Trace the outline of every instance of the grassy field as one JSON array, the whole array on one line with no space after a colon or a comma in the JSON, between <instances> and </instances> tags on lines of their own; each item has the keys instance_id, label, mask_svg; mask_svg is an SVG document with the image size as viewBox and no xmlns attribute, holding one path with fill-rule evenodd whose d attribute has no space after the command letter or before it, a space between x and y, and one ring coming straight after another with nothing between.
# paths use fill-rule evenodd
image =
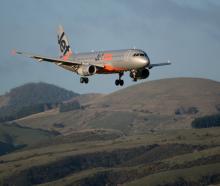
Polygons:
<instances>
[{"instance_id":1,"label":"grassy field","mask_svg":"<svg viewBox=\"0 0 220 186\"><path fill-rule=\"evenodd\" d=\"M167 171L154 174L148 176L132 182L130 183L125 184L125 185L130 186L154 186L159 185L162 183L163 185L170 184L168 185L186 184L202 185L205 181L205 184L211 184L207 181L206 181L201 180L206 178L204 177L211 177L206 179L213 179L212 176L218 175L219 178L220 174L220 163L215 164L203 165L184 169Z\"/></svg>"},{"instance_id":2,"label":"grassy field","mask_svg":"<svg viewBox=\"0 0 220 186\"><path fill-rule=\"evenodd\" d=\"M49 140L55 137L56 135L55 133L43 130L27 128L28 127L22 127L16 124L17 123L12 123L10 124L0 124L0 155L5 154L6 154L15 150L19 149L38 143L42 141Z\"/></svg>"},{"instance_id":3,"label":"grassy field","mask_svg":"<svg viewBox=\"0 0 220 186\"><path fill-rule=\"evenodd\" d=\"M219 183L220 163L220 128L211 128L207 129L193 129L175 130L150 132L143 135L123 136L119 136L114 139L109 139L103 140L100 138L77 140L73 141L69 140L64 140L59 144L46 143L42 146L32 147L0 157L0 182L2 185L6 183L12 186L15 182L24 185L36 184L43 185L86 185L91 184L103 185L108 184L113 185L117 184L132 185L159 185L183 183L194 183L198 185L206 183L214 184Z\"/></svg>"}]
</instances>

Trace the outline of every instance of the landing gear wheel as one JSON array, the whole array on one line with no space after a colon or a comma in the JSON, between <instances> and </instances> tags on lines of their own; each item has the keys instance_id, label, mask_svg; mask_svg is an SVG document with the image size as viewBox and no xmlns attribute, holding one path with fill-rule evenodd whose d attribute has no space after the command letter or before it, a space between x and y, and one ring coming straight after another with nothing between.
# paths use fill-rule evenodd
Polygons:
<instances>
[{"instance_id":1,"label":"landing gear wheel","mask_svg":"<svg viewBox=\"0 0 220 186\"><path fill-rule=\"evenodd\" d=\"M86 84L90 81L89 80L88 78L85 78L84 81Z\"/></svg>"},{"instance_id":2,"label":"landing gear wheel","mask_svg":"<svg viewBox=\"0 0 220 186\"><path fill-rule=\"evenodd\" d=\"M124 85L124 81L122 80L119 81L120 86L123 86Z\"/></svg>"},{"instance_id":3,"label":"landing gear wheel","mask_svg":"<svg viewBox=\"0 0 220 186\"><path fill-rule=\"evenodd\" d=\"M85 83L86 85L89 81L89 79L85 77L81 77L80 79L80 83Z\"/></svg>"},{"instance_id":4,"label":"landing gear wheel","mask_svg":"<svg viewBox=\"0 0 220 186\"><path fill-rule=\"evenodd\" d=\"M115 84L117 87L120 83L120 82L117 78L117 80L115 80Z\"/></svg>"},{"instance_id":5,"label":"landing gear wheel","mask_svg":"<svg viewBox=\"0 0 220 186\"><path fill-rule=\"evenodd\" d=\"M125 74L122 72L120 72L119 75L119 79L116 79L115 81L115 85L118 86L118 85L123 86L124 85L124 81L120 78Z\"/></svg>"},{"instance_id":6,"label":"landing gear wheel","mask_svg":"<svg viewBox=\"0 0 220 186\"><path fill-rule=\"evenodd\" d=\"M84 83L84 78L82 76L80 79L80 83Z\"/></svg>"}]
</instances>

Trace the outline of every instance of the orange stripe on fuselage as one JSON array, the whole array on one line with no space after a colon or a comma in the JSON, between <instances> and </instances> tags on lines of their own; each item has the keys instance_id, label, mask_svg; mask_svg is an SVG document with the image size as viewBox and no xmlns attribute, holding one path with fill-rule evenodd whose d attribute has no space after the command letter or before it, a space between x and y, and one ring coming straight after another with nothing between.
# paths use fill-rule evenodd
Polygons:
<instances>
[{"instance_id":1,"label":"orange stripe on fuselage","mask_svg":"<svg viewBox=\"0 0 220 186\"><path fill-rule=\"evenodd\" d=\"M112 54L109 54L107 53L103 55L103 60L106 61L111 61L112 59Z\"/></svg>"},{"instance_id":2,"label":"orange stripe on fuselage","mask_svg":"<svg viewBox=\"0 0 220 186\"><path fill-rule=\"evenodd\" d=\"M127 69L124 68L114 67L108 64L105 64L103 69L98 70L97 73L117 73L122 71L126 71Z\"/></svg>"}]
</instances>

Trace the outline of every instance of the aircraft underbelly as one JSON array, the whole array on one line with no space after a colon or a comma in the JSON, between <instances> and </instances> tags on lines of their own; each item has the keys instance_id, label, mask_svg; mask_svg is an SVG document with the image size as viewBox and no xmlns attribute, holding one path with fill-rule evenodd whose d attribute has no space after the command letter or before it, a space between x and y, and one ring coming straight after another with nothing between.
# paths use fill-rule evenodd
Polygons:
<instances>
[{"instance_id":1,"label":"aircraft underbelly","mask_svg":"<svg viewBox=\"0 0 220 186\"><path fill-rule=\"evenodd\" d=\"M112 67L119 68L123 68L129 70L130 70L136 67L135 64L129 61L113 61L109 63L106 63L106 65L112 65Z\"/></svg>"},{"instance_id":2,"label":"aircraft underbelly","mask_svg":"<svg viewBox=\"0 0 220 186\"><path fill-rule=\"evenodd\" d=\"M129 71L129 70L137 68L134 62L128 60L128 61L123 60L119 60L115 61L114 60L110 61L104 61L99 63L99 64L103 64L104 68L97 68L97 74L105 74L118 73L122 71ZM67 70L77 73L77 68L71 67L73 66L68 66L60 64L57 63L58 66ZM95 64L97 64L97 62L90 61L90 65Z\"/></svg>"}]
</instances>

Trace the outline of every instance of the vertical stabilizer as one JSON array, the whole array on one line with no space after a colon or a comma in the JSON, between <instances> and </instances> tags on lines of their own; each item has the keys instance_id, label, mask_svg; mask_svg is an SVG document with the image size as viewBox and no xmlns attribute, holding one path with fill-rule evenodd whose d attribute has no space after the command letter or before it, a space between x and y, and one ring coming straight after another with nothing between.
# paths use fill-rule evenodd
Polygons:
<instances>
[{"instance_id":1,"label":"vertical stabilizer","mask_svg":"<svg viewBox=\"0 0 220 186\"><path fill-rule=\"evenodd\" d=\"M60 25L59 25L57 33L58 35L58 42L60 49L60 57L65 60L68 60L73 54L72 50L71 49L66 35L62 26Z\"/></svg>"}]
</instances>

